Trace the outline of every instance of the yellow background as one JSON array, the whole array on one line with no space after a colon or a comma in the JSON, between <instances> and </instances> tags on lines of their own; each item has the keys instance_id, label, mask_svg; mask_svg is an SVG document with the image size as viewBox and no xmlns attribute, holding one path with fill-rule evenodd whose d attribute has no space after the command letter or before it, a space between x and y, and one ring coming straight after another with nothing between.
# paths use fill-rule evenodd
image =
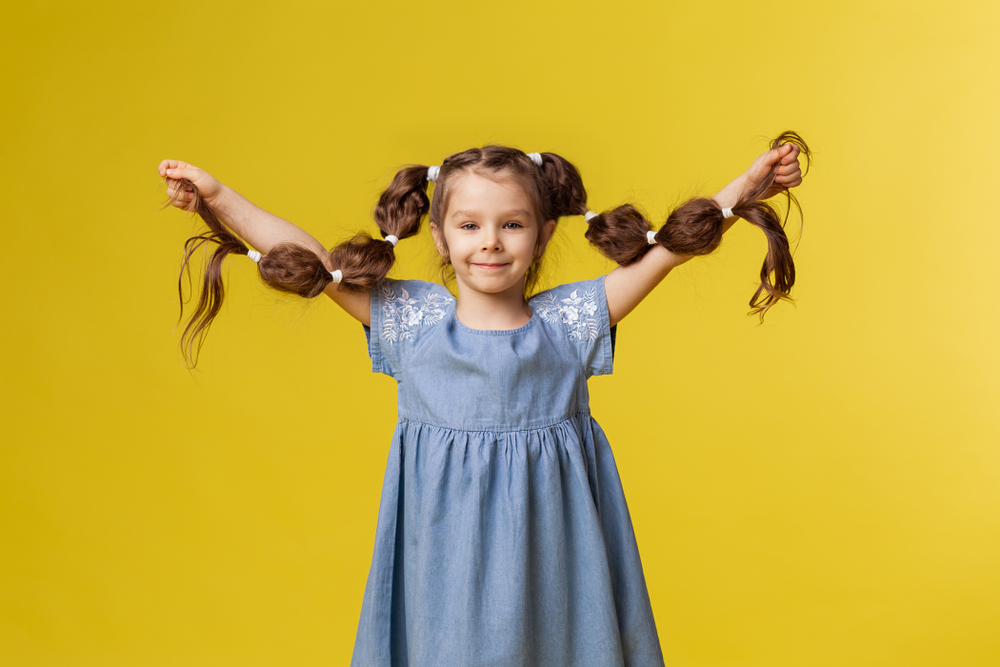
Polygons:
<instances>
[{"instance_id":1,"label":"yellow background","mask_svg":"<svg viewBox=\"0 0 1000 667\"><path fill-rule=\"evenodd\" d=\"M184 212L157 210L165 195L154 169L162 158L189 160L330 244L370 223L370 209L396 168L492 141L564 154L582 169L594 209L636 200L657 220L689 194L710 194L744 169L775 133L794 128L816 149L815 167L799 194L807 217L797 255L797 306L779 305L761 327L744 313L764 251L764 237L747 225L737 226L716 254L681 267L619 328L616 375L591 382L593 411L611 438L629 500L667 664L689 666L1000 665L1000 355L997 185L1000 10L995 2L537 2L290 2L20 3L4 10L0 165L4 309L0 447L0 663L7 665L323 665L349 662L373 540L377 504L395 411L393 381L370 374L361 328L326 301L304 306L262 289L250 261L229 261L229 298L193 375L179 364L176 281L182 241L198 227ZM583 220L565 219L549 257L548 284L594 276L611 268L583 240ZM426 234L401 246L400 277L433 277L436 259Z\"/></svg>"}]
</instances>

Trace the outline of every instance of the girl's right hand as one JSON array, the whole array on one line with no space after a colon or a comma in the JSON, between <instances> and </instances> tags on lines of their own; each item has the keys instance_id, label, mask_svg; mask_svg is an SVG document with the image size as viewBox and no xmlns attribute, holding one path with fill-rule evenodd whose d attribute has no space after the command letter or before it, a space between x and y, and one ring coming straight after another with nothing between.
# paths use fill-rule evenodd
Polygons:
<instances>
[{"instance_id":1,"label":"girl's right hand","mask_svg":"<svg viewBox=\"0 0 1000 667\"><path fill-rule=\"evenodd\" d=\"M205 203L210 207L217 208L225 187L208 173L194 166L184 162L166 159L160 163L158 169L159 175L165 179L167 184L167 192L171 205L189 211L194 199L193 188L189 185L182 185L182 180L187 180L198 190Z\"/></svg>"}]
</instances>

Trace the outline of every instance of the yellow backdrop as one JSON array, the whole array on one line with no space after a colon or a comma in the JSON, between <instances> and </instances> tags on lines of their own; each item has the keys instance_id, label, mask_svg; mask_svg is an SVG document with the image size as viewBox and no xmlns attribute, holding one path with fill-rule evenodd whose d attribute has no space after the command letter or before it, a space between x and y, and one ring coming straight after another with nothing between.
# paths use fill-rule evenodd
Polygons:
<instances>
[{"instance_id":1,"label":"yellow backdrop","mask_svg":"<svg viewBox=\"0 0 1000 667\"><path fill-rule=\"evenodd\" d=\"M807 216L797 255L797 305L776 307L763 326L745 315L765 246L761 234L739 225L716 254L681 267L619 328L616 375L592 381L593 411L612 441L629 500L667 663L687 666L1000 665L1000 354L997 182L1000 151L999 10L994 2L537 2L235 2L125 3L24 3L5 9L0 154L4 288L0 487L0 665L323 665L348 663L373 541L378 497L395 413L393 381L370 373L361 328L326 301L303 306L262 289L250 261L229 262L230 296L193 374L179 364L176 280L182 241L198 227L186 213L157 210L165 197L155 167L165 157L190 161L331 244L369 223L376 195L402 163L436 163L452 152L491 141L563 154L581 167L594 209L636 200L656 219L689 194L710 194L742 170L781 129L797 129L817 151L814 169L799 194ZM583 219L564 220L549 258L548 284L593 276L611 269L583 240ZM397 277L433 277L436 259L427 237L402 245Z\"/></svg>"}]
</instances>

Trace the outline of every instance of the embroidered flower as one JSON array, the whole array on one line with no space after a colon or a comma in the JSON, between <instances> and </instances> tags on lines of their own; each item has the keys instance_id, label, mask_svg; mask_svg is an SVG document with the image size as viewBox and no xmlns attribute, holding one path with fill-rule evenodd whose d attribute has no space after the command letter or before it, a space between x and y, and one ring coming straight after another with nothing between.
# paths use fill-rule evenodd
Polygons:
<instances>
[{"instance_id":1,"label":"embroidered flower","mask_svg":"<svg viewBox=\"0 0 1000 667\"><path fill-rule=\"evenodd\" d=\"M582 296L578 294L579 290L574 290L569 296L558 301L552 291L542 293L530 301L534 310L545 322L560 322L567 327L570 340L586 340L591 342L597 339L600 328L596 314L598 310L596 288L590 288Z\"/></svg>"},{"instance_id":2,"label":"embroidered flower","mask_svg":"<svg viewBox=\"0 0 1000 667\"><path fill-rule=\"evenodd\" d=\"M410 297L409 292L404 288L399 288L399 295L390 286L382 286L382 294L384 299L382 335L383 339L393 344L398 341L414 339L413 331L423 326L431 326L442 320L446 313L448 305L455 301L451 296L438 293L431 293L424 296L422 300Z\"/></svg>"}]
</instances>

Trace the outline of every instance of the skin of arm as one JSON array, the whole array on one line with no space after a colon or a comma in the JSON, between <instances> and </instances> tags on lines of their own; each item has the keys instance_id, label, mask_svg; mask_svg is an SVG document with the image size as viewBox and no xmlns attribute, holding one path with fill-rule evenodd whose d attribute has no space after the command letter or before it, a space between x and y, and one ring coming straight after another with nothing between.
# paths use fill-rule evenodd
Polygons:
<instances>
[{"instance_id":1,"label":"skin of arm","mask_svg":"<svg viewBox=\"0 0 1000 667\"><path fill-rule=\"evenodd\" d=\"M639 260L629 265L616 267L605 279L605 284L611 327L623 319L676 267L693 258L671 252L661 245L656 245ZM790 144L785 144L758 157L748 170L732 181L712 198L724 209L735 205L747 181L753 182L765 175L775 163L780 161L775 182L789 188L802 184L801 173L797 160L800 148ZM728 231L739 218L733 217L725 220L722 232ZM768 196L776 194L782 190L776 187Z\"/></svg>"},{"instance_id":2,"label":"skin of arm","mask_svg":"<svg viewBox=\"0 0 1000 667\"><path fill-rule=\"evenodd\" d=\"M265 254L278 243L291 242L310 249L321 259L328 270L332 268L329 253L318 240L296 225L257 206L228 186L223 186L221 204L216 207L221 222L256 249ZM370 292L345 289L341 284L330 283L323 292L350 315L366 326L370 325Z\"/></svg>"},{"instance_id":3,"label":"skin of arm","mask_svg":"<svg viewBox=\"0 0 1000 667\"><path fill-rule=\"evenodd\" d=\"M332 268L329 253L318 240L293 223L283 219L253 204L237 192L227 186L223 186L222 195L216 207L220 220L230 229L264 255L277 244L289 242L311 249L321 259L328 270ZM370 292L345 289L341 284L330 283L323 292L350 315L366 326L370 325Z\"/></svg>"}]
</instances>

